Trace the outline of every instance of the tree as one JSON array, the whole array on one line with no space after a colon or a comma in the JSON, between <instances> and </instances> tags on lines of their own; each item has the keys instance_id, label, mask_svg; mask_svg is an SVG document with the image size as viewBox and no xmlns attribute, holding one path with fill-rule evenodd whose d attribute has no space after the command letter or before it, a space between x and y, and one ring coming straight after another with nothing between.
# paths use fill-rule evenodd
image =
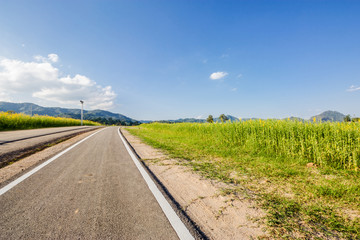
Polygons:
<instances>
[{"instance_id":1,"label":"tree","mask_svg":"<svg viewBox=\"0 0 360 240\"><path fill-rule=\"evenodd\" d=\"M356 117L353 117L352 120L354 122L360 122L360 118Z\"/></svg>"},{"instance_id":2,"label":"tree","mask_svg":"<svg viewBox=\"0 0 360 240\"><path fill-rule=\"evenodd\" d=\"M219 118L221 121L222 122L224 122L228 120L228 118L225 114L221 114Z\"/></svg>"},{"instance_id":3,"label":"tree","mask_svg":"<svg viewBox=\"0 0 360 240\"><path fill-rule=\"evenodd\" d=\"M346 115L344 118L344 122L351 122L351 118L350 115Z\"/></svg>"},{"instance_id":4,"label":"tree","mask_svg":"<svg viewBox=\"0 0 360 240\"><path fill-rule=\"evenodd\" d=\"M213 123L214 122L213 117L212 115L209 115L206 121L209 123Z\"/></svg>"}]
</instances>

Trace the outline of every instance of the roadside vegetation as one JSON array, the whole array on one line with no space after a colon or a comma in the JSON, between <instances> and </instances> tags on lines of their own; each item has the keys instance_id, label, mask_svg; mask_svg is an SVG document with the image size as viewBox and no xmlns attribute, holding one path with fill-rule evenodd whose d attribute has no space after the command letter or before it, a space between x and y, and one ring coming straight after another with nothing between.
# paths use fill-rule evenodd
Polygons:
<instances>
[{"instance_id":1,"label":"roadside vegetation","mask_svg":"<svg viewBox=\"0 0 360 240\"><path fill-rule=\"evenodd\" d=\"M36 115L32 116L10 112L0 112L0 131L9 130L30 129L41 128L52 127L73 126L77 126L81 125L81 120L68 118L54 117L46 116L42 116ZM84 120L83 123L85 125L93 126L102 125L92 121Z\"/></svg>"},{"instance_id":2,"label":"roadside vegetation","mask_svg":"<svg viewBox=\"0 0 360 240\"><path fill-rule=\"evenodd\" d=\"M140 137L147 143L157 148L165 150L171 157L185 159L185 164L207 177L230 183L234 186L230 192L255 193L248 196L259 202L267 213L266 221L273 238L292 239L360 239L360 123L352 122L335 123L303 122L284 120L250 120L231 123L207 123L203 124L193 123L165 124L157 123L140 125L128 129L131 133Z\"/></svg>"}]
</instances>

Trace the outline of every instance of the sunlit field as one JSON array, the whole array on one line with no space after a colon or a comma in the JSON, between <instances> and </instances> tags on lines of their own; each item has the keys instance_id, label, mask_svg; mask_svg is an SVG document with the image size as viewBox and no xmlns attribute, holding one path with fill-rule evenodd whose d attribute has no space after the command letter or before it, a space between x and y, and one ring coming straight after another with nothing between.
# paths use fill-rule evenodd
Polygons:
<instances>
[{"instance_id":1,"label":"sunlit field","mask_svg":"<svg viewBox=\"0 0 360 240\"><path fill-rule=\"evenodd\" d=\"M277 237L286 236L310 239L317 237L321 239L325 237L355 239L360 238L360 123L305 122L285 120L250 120L231 123L207 123L203 124L191 123L165 124L158 123L146 124L130 128L129 131L143 139L146 143L166 151L171 157L181 159L183 164L190 166L196 171L207 177L230 183L236 186L230 192L244 192L244 188L256 194L255 198L267 213L267 224L272 234Z\"/></svg>"},{"instance_id":2,"label":"sunlit field","mask_svg":"<svg viewBox=\"0 0 360 240\"><path fill-rule=\"evenodd\" d=\"M0 112L0 131L8 130L29 129L41 128L52 127L75 126L81 125L81 121L77 119L65 118L45 116L41 116L37 115L31 116L23 114L14 113ZM101 124L95 122L84 120L83 123L85 125L96 126Z\"/></svg>"}]
</instances>

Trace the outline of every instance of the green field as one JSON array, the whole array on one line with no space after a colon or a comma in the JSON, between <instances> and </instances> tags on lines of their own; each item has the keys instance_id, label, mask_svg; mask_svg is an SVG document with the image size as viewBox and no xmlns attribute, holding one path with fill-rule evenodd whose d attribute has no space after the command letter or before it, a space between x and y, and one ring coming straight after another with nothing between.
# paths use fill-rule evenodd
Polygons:
<instances>
[{"instance_id":1,"label":"green field","mask_svg":"<svg viewBox=\"0 0 360 240\"><path fill-rule=\"evenodd\" d=\"M216 124L202 124L190 123L168 124L153 123L127 129L141 138L147 143L157 148L164 149L171 157L188 160L183 163L207 177L234 184L228 192L245 194L251 192L248 197L257 201L267 213L266 221L269 231L274 238L297 239L318 239L331 238L360 239L360 162L360 123L334 123L302 122L279 120L255 120L232 123Z\"/></svg>"},{"instance_id":2,"label":"green field","mask_svg":"<svg viewBox=\"0 0 360 240\"><path fill-rule=\"evenodd\" d=\"M81 121L77 119L65 118L45 116L41 116L37 115L31 116L23 114L3 112L0 112L0 131L9 130L30 129L50 127L76 126L81 125ZM91 121L84 120L83 123L85 125L96 126L101 124Z\"/></svg>"}]
</instances>

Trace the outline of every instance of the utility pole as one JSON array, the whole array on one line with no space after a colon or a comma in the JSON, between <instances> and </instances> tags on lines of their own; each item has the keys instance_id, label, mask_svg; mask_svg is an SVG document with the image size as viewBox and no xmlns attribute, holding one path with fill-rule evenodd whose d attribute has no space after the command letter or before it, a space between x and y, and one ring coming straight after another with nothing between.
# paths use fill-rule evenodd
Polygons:
<instances>
[{"instance_id":1,"label":"utility pole","mask_svg":"<svg viewBox=\"0 0 360 240\"><path fill-rule=\"evenodd\" d=\"M80 100L81 106L81 126L83 126L83 105L84 101L82 100Z\"/></svg>"}]
</instances>

